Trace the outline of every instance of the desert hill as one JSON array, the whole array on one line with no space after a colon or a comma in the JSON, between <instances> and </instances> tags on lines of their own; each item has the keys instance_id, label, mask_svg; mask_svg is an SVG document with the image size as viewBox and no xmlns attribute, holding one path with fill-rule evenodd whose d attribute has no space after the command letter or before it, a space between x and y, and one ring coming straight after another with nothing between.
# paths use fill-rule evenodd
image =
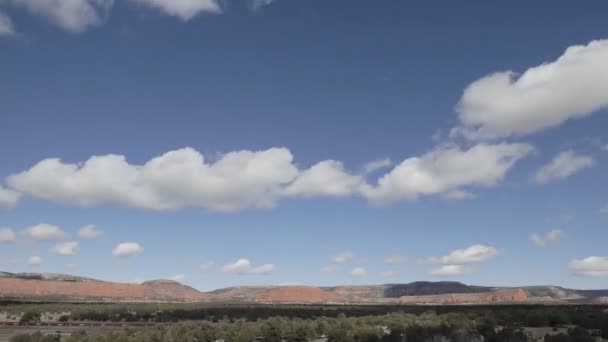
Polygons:
<instances>
[{"instance_id":1,"label":"desert hill","mask_svg":"<svg viewBox=\"0 0 608 342\"><path fill-rule=\"evenodd\" d=\"M508 303L574 303L603 304L608 303L608 290L581 290L569 289L556 286L502 287L471 286L457 282L415 282L407 284L396 284L322 287L302 286L241 286L219 289L204 293L193 288L171 280L155 280L137 284L108 282L94 279L62 274L30 273L14 273L0 272L0 300L38 301L143 302L203 302L296 303L333 303L356 304L376 303L395 304L485 304Z\"/></svg>"}]
</instances>

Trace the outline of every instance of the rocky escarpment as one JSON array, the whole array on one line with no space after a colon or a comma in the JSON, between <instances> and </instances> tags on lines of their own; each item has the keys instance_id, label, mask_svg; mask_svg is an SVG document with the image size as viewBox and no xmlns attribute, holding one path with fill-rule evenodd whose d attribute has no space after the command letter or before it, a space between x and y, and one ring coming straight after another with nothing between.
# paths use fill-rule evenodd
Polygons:
<instances>
[{"instance_id":1,"label":"rocky escarpment","mask_svg":"<svg viewBox=\"0 0 608 342\"><path fill-rule=\"evenodd\" d=\"M301 286L284 286L271 289L256 295L254 299L258 302L283 303L342 303L346 301L346 299L334 293L327 292L317 287Z\"/></svg>"},{"instance_id":2,"label":"rocky escarpment","mask_svg":"<svg viewBox=\"0 0 608 342\"><path fill-rule=\"evenodd\" d=\"M57 281L62 277L40 275L36 276L32 275L17 277L0 277L0 298L9 299L35 301L140 301L167 302L189 302L209 300L212 295L204 294L189 287L173 281L153 281L140 284L115 283L75 277Z\"/></svg>"}]
</instances>

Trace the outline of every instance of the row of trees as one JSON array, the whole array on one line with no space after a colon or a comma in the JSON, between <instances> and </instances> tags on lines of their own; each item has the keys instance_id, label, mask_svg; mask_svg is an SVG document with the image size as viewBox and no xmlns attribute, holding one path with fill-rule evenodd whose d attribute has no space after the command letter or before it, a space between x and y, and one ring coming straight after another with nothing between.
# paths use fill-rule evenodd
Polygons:
<instances>
[{"instance_id":1,"label":"row of trees","mask_svg":"<svg viewBox=\"0 0 608 342\"><path fill-rule=\"evenodd\" d=\"M296 342L311 341L322 338L328 342L420 342L426 341L481 342L523 342L529 340L523 328L512 323L505 326L497 325L496 318L486 314L474 314L468 312L437 314L431 310L418 315L406 313L352 317L341 314L336 317L320 317L311 319L276 317L251 321L242 320L213 322L209 321L163 324L153 327L141 329L131 329L100 335L88 335L84 332L77 333L63 340L71 342L183 342L197 341L204 342L213 342L217 341L240 342L262 341L271 342ZM594 341L588 329L580 327L570 330L568 334L559 334L555 336L546 336L544 340L549 342L574 341ZM41 342L56 341L53 336L43 336L38 334L17 336L10 342ZM602 317L607 323L603 330L597 331L608 339L608 314L602 313Z\"/></svg>"}]
</instances>

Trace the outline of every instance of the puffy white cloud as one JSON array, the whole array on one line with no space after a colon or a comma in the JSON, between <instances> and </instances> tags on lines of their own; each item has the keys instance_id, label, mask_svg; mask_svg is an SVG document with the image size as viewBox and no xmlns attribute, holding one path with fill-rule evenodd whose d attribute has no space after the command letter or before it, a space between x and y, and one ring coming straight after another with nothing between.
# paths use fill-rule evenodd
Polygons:
<instances>
[{"instance_id":1,"label":"puffy white cloud","mask_svg":"<svg viewBox=\"0 0 608 342\"><path fill-rule=\"evenodd\" d=\"M16 206L20 199L22 195L18 192L3 188L4 187L0 186L0 210L4 210L11 209Z\"/></svg>"},{"instance_id":2,"label":"puffy white cloud","mask_svg":"<svg viewBox=\"0 0 608 342\"><path fill-rule=\"evenodd\" d=\"M66 239L69 235L59 227L54 225L46 224L39 224L26 228L23 232L23 234L31 239L41 241L53 241Z\"/></svg>"},{"instance_id":3,"label":"puffy white cloud","mask_svg":"<svg viewBox=\"0 0 608 342\"><path fill-rule=\"evenodd\" d=\"M82 32L90 28L101 24L106 15L113 5L114 0L8 0L8 3L25 8L33 14L41 16L64 29L68 31L77 33Z\"/></svg>"},{"instance_id":4,"label":"puffy white cloud","mask_svg":"<svg viewBox=\"0 0 608 342\"><path fill-rule=\"evenodd\" d=\"M393 265L400 264L404 263L408 261L408 257L407 256L399 255L392 255L384 260L385 263L388 264Z\"/></svg>"},{"instance_id":5,"label":"puffy white cloud","mask_svg":"<svg viewBox=\"0 0 608 342\"><path fill-rule=\"evenodd\" d=\"M13 230L9 227L0 227L0 244L12 244L16 242L16 235Z\"/></svg>"},{"instance_id":6,"label":"puffy white cloud","mask_svg":"<svg viewBox=\"0 0 608 342\"><path fill-rule=\"evenodd\" d=\"M575 274L583 276L608 276L608 257L592 256L583 259L575 259L569 263L569 267Z\"/></svg>"},{"instance_id":7,"label":"puffy white cloud","mask_svg":"<svg viewBox=\"0 0 608 342\"><path fill-rule=\"evenodd\" d=\"M292 164L293 158L289 150L282 148L273 148L263 151L241 151L228 153L213 163L206 162L203 155L190 147L166 153L149 161L143 165L129 164L124 156L115 155L95 156L81 164L67 164L58 159L45 159L28 170L8 177L7 182L14 188L38 198L71 205L84 206L116 205L158 210L168 210L186 207L198 207L218 211L232 211L251 207L268 208L273 206L282 191L281 187L294 180L298 174L298 169Z\"/></svg>"},{"instance_id":8,"label":"puffy white cloud","mask_svg":"<svg viewBox=\"0 0 608 342\"><path fill-rule=\"evenodd\" d=\"M360 267L356 267L351 271L351 275L354 277L363 277L367 276L367 272L365 268Z\"/></svg>"},{"instance_id":9,"label":"puffy white cloud","mask_svg":"<svg viewBox=\"0 0 608 342\"><path fill-rule=\"evenodd\" d=\"M528 134L561 124L570 119L583 117L608 106L608 67L608 40L595 40L584 46L571 46L557 60L530 68L520 75L512 71L494 73L474 82L467 87L457 107L461 126L452 130L453 135L461 134L470 139L486 139Z\"/></svg>"},{"instance_id":10,"label":"puffy white cloud","mask_svg":"<svg viewBox=\"0 0 608 342\"><path fill-rule=\"evenodd\" d=\"M535 181L539 183L546 183L555 180L564 179L586 168L588 168L594 165L595 161L592 157L583 155L577 155L573 150L568 150L560 153L548 164L541 167L535 174Z\"/></svg>"},{"instance_id":11,"label":"puffy white cloud","mask_svg":"<svg viewBox=\"0 0 608 342\"><path fill-rule=\"evenodd\" d=\"M125 242L117 245L114 250L113 249L112 255L116 257L128 257L138 255L142 253L143 253L144 249L139 243L135 242Z\"/></svg>"},{"instance_id":12,"label":"puffy white cloud","mask_svg":"<svg viewBox=\"0 0 608 342\"><path fill-rule=\"evenodd\" d=\"M79 243L74 241L68 241L70 242L66 242L60 243L54 246L51 251L52 253L63 256L72 256L76 255L79 251Z\"/></svg>"},{"instance_id":13,"label":"puffy white cloud","mask_svg":"<svg viewBox=\"0 0 608 342\"><path fill-rule=\"evenodd\" d=\"M413 200L422 195L443 194L449 194L455 191L462 191L460 187L473 186L494 186L503 180L506 174L518 160L529 154L533 149L530 145L503 143L499 144L478 144L467 150L454 146L441 146L419 157L412 157L405 160L388 173L380 178L377 185L373 186L367 185L363 187L363 195L374 202L387 203L403 199Z\"/></svg>"},{"instance_id":14,"label":"puffy white cloud","mask_svg":"<svg viewBox=\"0 0 608 342\"><path fill-rule=\"evenodd\" d=\"M314 197L319 196L346 196L355 193L361 185L363 181L362 176L353 175L345 171L342 163L332 160L328 160L320 162L308 169L300 173L293 183L290 184L285 190L285 194L290 196Z\"/></svg>"},{"instance_id":15,"label":"puffy white cloud","mask_svg":"<svg viewBox=\"0 0 608 342\"><path fill-rule=\"evenodd\" d=\"M78 234L79 237L87 239L93 239L99 237L105 233L101 229L94 225L87 225L79 229Z\"/></svg>"},{"instance_id":16,"label":"puffy white cloud","mask_svg":"<svg viewBox=\"0 0 608 342\"><path fill-rule=\"evenodd\" d=\"M276 269L275 264L265 264L255 267L251 263L248 259L244 258L239 258L236 262L224 265L221 269L222 272L227 273L232 273L244 275L245 274L262 274L264 275L273 273Z\"/></svg>"},{"instance_id":17,"label":"puffy white cloud","mask_svg":"<svg viewBox=\"0 0 608 342\"><path fill-rule=\"evenodd\" d=\"M218 0L131 0L133 2L155 8L169 15L176 16L183 20L189 20L201 13L221 13L222 10Z\"/></svg>"},{"instance_id":18,"label":"puffy white cloud","mask_svg":"<svg viewBox=\"0 0 608 342\"><path fill-rule=\"evenodd\" d=\"M171 277L170 276L170 281L171 280L182 283L186 278L187 277L183 274L177 274Z\"/></svg>"},{"instance_id":19,"label":"puffy white cloud","mask_svg":"<svg viewBox=\"0 0 608 342\"><path fill-rule=\"evenodd\" d=\"M351 260L354 256L354 254L350 251L345 251L343 252L333 256L332 258L332 262L337 263L345 263Z\"/></svg>"},{"instance_id":20,"label":"puffy white cloud","mask_svg":"<svg viewBox=\"0 0 608 342\"><path fill-rule=\"evenodd\" d=\"M482 262L499 254L499 251L494 247L481 244L477 244L467 248L454 250L449 255L441 257L432 257L428 259L428 262L434 263L438 263L446 265L461 265L465 264Z\"/></svg>"},{"instance_id":21,"label":"puffy white cloud","mask_svg":"<svg viewBox=\"0 0 608 342\"><path fill-rule=\"evenodd\" d=\"M11 18L2 12L0 12L0 36L9 36L15 34L15 30Z\"/></svg>"},{"instance_id":22,"label":"puffy white cloud","mask_svg":"<svg viewBox=\"0 0 608 342\"><path fill-rule=\"evenodd\" d=\"M449 265L444 265L436 269L431 270L431 275L442 277L453 277L461 275L472 272L473 269L471 267L464 265L453 265L447 264Z\"/></svg>"},{"instance_id":23,"label":"puffy white cloud","mask_svg":"<svg viewBox=\"0 0 608 342\"><path fill-rule=\"evenodd\" d=\"M564 233L560 230L552 230L544 235L534 234L530 235L530 240L536 245L540 247L545 247L550 245L555 244L562 240L564 237Z\"/></svg>"},{"instance_id":24,"label":"puffy white cloud","mask_svg":"<svg viewBox=\"0 0 608 342\"><path fill-rule=\"evenodd\" d=\"M44 263L44 259L38 256L31 256L27 261L27 265L32 266L38 266Z\"/></svg>"}]
</instances>

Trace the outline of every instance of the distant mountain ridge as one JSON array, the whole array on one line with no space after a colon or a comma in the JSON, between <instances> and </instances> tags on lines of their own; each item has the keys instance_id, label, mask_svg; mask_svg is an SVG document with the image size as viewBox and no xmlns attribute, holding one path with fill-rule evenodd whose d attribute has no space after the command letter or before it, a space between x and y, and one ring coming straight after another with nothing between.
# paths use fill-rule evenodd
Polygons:
<instances>
[{"instance_id":1,"label":"distant mountain ridge","mask_svg":"<svg viewBox=\"0 0 608 342\"><path fill-rule=\"evenodd\" d=\"M16 273L0 272L0 300L41 301L102 302L239 302L262 303L281 303L382 304L496 304L501 303L608 304L608 290L583 290L569 289L555 286L494 287L467 285L459 282L447 281L432 282L421 281L404 284L364 285L350 285L327 287L301 286L238 286L220 289L208 292L201 292L191 287L172 280L153 280L137 284L117 283L70 275L46 273Z\"/></svg>"}]
</instances>

